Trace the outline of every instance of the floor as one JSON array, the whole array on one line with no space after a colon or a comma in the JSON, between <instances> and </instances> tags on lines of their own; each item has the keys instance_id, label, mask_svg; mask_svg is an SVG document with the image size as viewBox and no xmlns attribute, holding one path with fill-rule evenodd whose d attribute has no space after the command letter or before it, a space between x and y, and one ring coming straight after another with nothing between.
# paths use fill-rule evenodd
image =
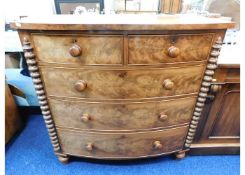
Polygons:
<instances>
[{"instance_id":1,"label":"floor","mask_svg":"<svg viewBox=\"0 0 245 175\"><path fill-rule=\"evenodd\" d=\"M5 167L6 175L81 175L126 175L124 174L131 175L139 174L146 175L201 175L239 175L240 160L240 156L236 155L230 156L188 156L184 159L179 161L174 159L172 156L167 156L148 159L118 162L108 161L97 161L89 159L79 159L73 158L68 165L61 164L57 159L53 152L48 136L43 119L39 114L28 117L26 125L22 132L15 137L6 147L6 163Z\"/></svg>"}]
</instances>

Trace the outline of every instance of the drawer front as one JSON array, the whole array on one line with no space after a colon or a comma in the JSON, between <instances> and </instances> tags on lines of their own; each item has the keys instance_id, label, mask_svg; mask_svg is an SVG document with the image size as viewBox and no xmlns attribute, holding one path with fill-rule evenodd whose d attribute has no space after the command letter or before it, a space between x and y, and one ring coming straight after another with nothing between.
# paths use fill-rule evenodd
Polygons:
<instances>
[{"instance_id":1,"label":"drawer front","mask_svg":"<svg viewBox=\"0 0 245 175\"><path fill-rule=\"evenodd\" d=\"M182 98L174 100L157 101L147 102L110 103L86 102L66 100L49 99L49 103L54 120L56 125L62 127L74 128L88 130L139 130L168 127L175 125L184 124L190 122L192 114L196 99L196 97L190 97L188 98Z\"/></svg>"},{"instance_id":2,"label":"drawer front","mask_svg":"<svg viewBox=\"0 0 245 175\"><path fill-rule=\"evenodd\" d=\"M32 38L34 43L37 56L40 62L51 63L67 64L76 65L89 65L112 64L123 64L123 36L89 36L65 35L61 36L59 35L55 36L43 35L37 35L33 34Z\"/></svg>"},{"instance_id":3,"label":"drawer front","mask_svg":"<svg viewBox=\"0 0 245 175\"><path fill-rule=\"evenodd\" d=\"M128 54L129 60L129 64L149 64L172 63L184 62L195 61L199 61L206 60L208 56L213 38L213 34L204 34L202 35L179 35L165 36L161 35L157 36L140 36L138 35L134 36L130 36L128 40L129 44Z\"/></svg>"},{"instance_id":4,"label":"drawer front","mask_svg":"<svg viewBox=\"0 0 245 175\"><path fill-rule=\"evenodd\" d=\"M139 157L152 156L175 151L182 149L186 135L188 127L186 125L185 127L156 131L143 132L129 133L105 133L85 132L71 131L63 129L57 129L59 137L60 142L62 146L62 150L67 154L99 158L134 158Z\"/></svg>"},{"instance_id":5,"label":"drawer front","mask_svg":"<svg viewBox=\"0 0 245 175\"><path fill-rule=\"evenodd\" d=\"M193 67L172 68L164 69L149 69L127 70L99 70L77 69L71 69L43 67L40 69L44 80L46 90L48 95L68 97L95 98L93 99L122 99L145 98L169 96L192 93L198 93L205 65L200 65Z\"/></svg>"}]
</instances>

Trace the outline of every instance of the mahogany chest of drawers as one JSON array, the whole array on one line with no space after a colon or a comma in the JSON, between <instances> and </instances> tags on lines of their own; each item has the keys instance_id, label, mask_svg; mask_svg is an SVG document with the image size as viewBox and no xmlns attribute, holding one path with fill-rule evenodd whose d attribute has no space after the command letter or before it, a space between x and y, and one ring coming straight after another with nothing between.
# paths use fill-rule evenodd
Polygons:
<instances>
[{"instance_id":1,"label":"mahogany chest of drawers","mask_svg":"<svg viewBox=\"0 0 245 175\"><path fill-rule=\"evenodd\" d=\"M226 22L219 19L211 19L203 17L177 16L136 16L132 15L96 16L89 18L59 15L37 20L28 18L11 25L18 30L29 69L37 94L42 112L54 150L61 162L67 162L70 156L77 156L104 159L127 159L147 157L175 153L177 158L183 158L189 149L195 134L196 129L216 66L217 61L226 29L233 26L233 23Z\"/></svg>"}]
</instances>

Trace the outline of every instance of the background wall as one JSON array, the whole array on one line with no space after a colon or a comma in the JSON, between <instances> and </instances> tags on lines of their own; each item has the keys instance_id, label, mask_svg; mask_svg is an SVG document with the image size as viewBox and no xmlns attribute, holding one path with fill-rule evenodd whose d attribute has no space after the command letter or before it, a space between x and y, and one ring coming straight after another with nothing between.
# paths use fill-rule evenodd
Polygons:
<instances>
[{"instance_id":1,"label":"background wall","mask_svg":"<svg viewBox=\"0 0 245 175\"><path fill-rule=\"evenodd\" d=\"M37 15L35 16L46 15L55 14L54 1L55 0L5 0L4 6L5 13L4 11L5 17L5 19L7 22L11 20L11 19L15 19L19 17L17 16L22 16Z\"/></svg>"}]
</instances>

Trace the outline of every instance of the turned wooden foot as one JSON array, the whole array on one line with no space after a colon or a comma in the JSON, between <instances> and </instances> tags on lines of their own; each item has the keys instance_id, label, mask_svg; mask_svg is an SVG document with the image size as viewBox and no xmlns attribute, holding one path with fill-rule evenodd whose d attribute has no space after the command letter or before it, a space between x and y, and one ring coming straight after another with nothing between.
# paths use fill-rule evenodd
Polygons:
<instances>
[{"instance_id":1,"label":"turned wooden foot","mask_svg":"<svg viewBox=\"0 0 245 175\"><path fill-rule=\"evenodd\" d=\"M181 152L182 151L175 153L176 159L180 159L179 160L184 158L186 154L185 151Z\"/></svg>"},{"instance_id":2,"label":"turned wooden foot","mask_svg":"<svg viewBox=\"0 0 245 175\"><path fill-rule=\"evenodd\" d=\"M57 156L59 161L64 164L67 164L69 160L69 157L66 155L62 156L64 155L60 156L62 155L59 155Z\"/></svg>"}]
</instances>

